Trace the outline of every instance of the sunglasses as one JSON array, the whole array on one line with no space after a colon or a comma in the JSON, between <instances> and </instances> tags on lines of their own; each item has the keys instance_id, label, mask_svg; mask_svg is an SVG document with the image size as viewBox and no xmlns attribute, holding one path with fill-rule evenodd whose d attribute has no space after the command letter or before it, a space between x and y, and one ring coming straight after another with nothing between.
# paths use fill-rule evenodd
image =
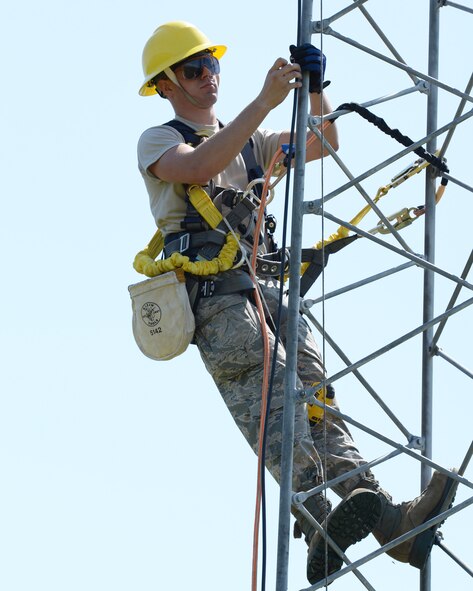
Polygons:
<instances>
[{"instance_id":1,"label":"sunglasses","mask_svg":"<svg viewBox=\"0 0 473 591\"><path fill-rule=\"evenodd\" d=\"M183 78L187 80L194 80L200 78L205 68L213 75L216 75L220 73L220 65L218 59L211 55L207 55L192 59L177 66L174 70L181 69Z\"/></svg>"}]
</instances>

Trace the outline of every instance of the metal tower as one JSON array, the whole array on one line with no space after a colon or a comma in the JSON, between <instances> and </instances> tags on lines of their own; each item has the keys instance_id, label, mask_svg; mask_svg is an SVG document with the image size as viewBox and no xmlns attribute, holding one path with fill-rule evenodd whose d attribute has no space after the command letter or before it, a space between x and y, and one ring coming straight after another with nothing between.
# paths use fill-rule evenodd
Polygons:
<instances>
[{"instance_id":1,"label":"metal tower","mask_svg":"<svg viewBox=\"0 0 473 591\"><path fill-rule=\"evenodd\" d=\"M352 173L344 161L326 144L345 182L327 192L322 187L321 198L307 200L305 194L305 133L308 126L324 141L317 125L330 118L357 117L351 110L342 109L322 118L308 117L308 79L304 80L298 102L296 154L294 176L291 241L291 272L289 286L290 314L287 339L287 366L278 543L276 591L288 590L288 574L291 503L301 503L306 497L292 493L291 485L294 407L301 402L301 392L296 392L297 318L301 311L321 333L324 345L341 361L342 367L333 374L328 366L327 383L336 383L348 376L359 384L367 398L377 403L385 417L401 436L395 439L384 430L365 423L362 412L353 417L341 414L348 424L387 446L391 451L369 461L368 466L380 466L394 458L415 464L420 474L420 489L425 488L434 469L452 474L457 482L457 502L430 525L455 515L473 504L473 483L463 476L473 451L473 441L460 450L458 442L453 442L450 456L457 464L458 474L451 472L452 466L440 465L433 453L434 434L441 439L442 433L434 429L436 413L446 413L444 393L437 391L434 378L436 366L463 373L465 389L471 391L472 371L466 368L467 350L457 359L438 346L449 323L471 311L473 284L467 279L473 260L473 252L460 251L436 264L436 250L444 246L444 238L436 239L436 213L441 192L440 177L449 184L448 190L466 197L473 189L459 178L466 170L456 170L454 161L449 162L449 172L441 172L434 166L425 164L418 179L424 178L424 202L422 210L406 207L392 215L391 204L377 203L364 185L402 164L405 157L415 160L414 151L420 147L442 159L449 155L448 147L454 143L457 129L471 125L473 110L471 91L473 76L450 85L439 80L439 29L443 10L459 10L473 23L473 9L447 0L425 0L426 18L429 22L427 72L407 64L389 39L389 32L384 32L364 6L368 0L347 0L345 9L313 21L313 0L302 0L301 42L313 42L313 35L328 36L346 50L362 52L384 67L403 73L410 86L396 88L390 95L370 99L362 106L373 109L385 104L405 106L406 97L418 97L416 106L423 121L424 133L413 137L411 146L401 146L386 136L391 155L360 173ZM364 257L385 253L386 267L328 293L324 281L320 298L299 300L301 254L304 216L317 216L324 236L328 233L324 224L339 225L362 237ZM412 274L412 295L407 301L404 293L399 295L400 307L380 316L379 307L374 310L370 298L359 297L365 307L357 312L373 320L360 339L375 347L354 360L345 353L343 341L330 336L330 324L320 320L321 313L311 313L311 307L340 299L343 294L382 285L386 278L394 279L405 272ZM417 364L419 374L418 383L405 386L399 366L392 372L391 379L404 396L407 390L419 406L419 426L413 425L408 412L400 413L391 400L384 397L383 388L372 384L365 374L373 363L394 352L397 360L402 358L404 344L419 340L418 357L413 360L410 348L405 364ZM353 193L361 196L371 207L379 223L368 232L334 211L335 203ZM341 34L339 24L354 11L359 11L385 49L372 49L367 39ZM389 545L352 562L344 556L346 564L342 570L328 578L328 583L341 576L356 577L368 589L375 589L359 570L362 565L377 558ZM423 223L423 250L419 252L400 231L415 221L419 225ZM445 546L439 536L436 544L452 557L452 568L463 568L473 574L461 560ZM431 561L420 574L420 590L431 590ZM396 187L418 172L408 168L388 183L387 189ZM448 121L439 123L439 95L449 99ZM409 313L404 315L402 302L415 300ZM425 529L425 525L405 535L405 539ZM324 581L309 588L316 589L326 586ZM442 290L439 300L435 297L440 283ZM384 329L370 334L373 325ZM460 329L466 332L468 328L466 321ZM405 329L405 321L412 323L410 329ZM358 149L364 149L362 136ZM330 3L326 3L325 10L330 10ZM327 406L326 412L336 412Z\"/></svg>"}]
</instances>

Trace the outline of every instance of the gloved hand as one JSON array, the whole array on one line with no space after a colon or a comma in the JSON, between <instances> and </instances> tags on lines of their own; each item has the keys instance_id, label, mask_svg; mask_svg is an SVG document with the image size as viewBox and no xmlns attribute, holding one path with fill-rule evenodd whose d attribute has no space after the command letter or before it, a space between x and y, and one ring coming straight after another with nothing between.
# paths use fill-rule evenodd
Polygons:
<instances>
[{"instance_id":1,"label":"gloved hand","mask_svg":"<svg viewBox=\"0 0 473 591\"><path fill-rule=\"evenodd\" d=\"M300 65L302 72L309 72L309 93L320 93L322 89L329 85L330 81L323 82L326 64L326 57L321 51L309 43L306 43L299 46L291 45L290 47L291 61Z\"/></svg>"}]
</instances>

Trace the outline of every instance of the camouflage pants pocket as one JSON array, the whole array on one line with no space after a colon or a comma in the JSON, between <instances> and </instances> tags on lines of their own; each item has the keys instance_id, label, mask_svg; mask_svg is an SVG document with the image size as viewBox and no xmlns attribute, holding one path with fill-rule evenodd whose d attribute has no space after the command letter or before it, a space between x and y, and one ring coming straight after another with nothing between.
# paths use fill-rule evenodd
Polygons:
<instances>
[{"instance_id":1,"label":"camouflage pants pocket","mask_svg":"<svg viewBox=\"0 0 473 591\"><path fill-rule=\"evenodd\" d=\"M211 319L207 318L196 331L196 341L207 369L212 376L230 412L238 427L256 453L258 449L261 412L261 402L264 366L263 343L261 326L256 308L245 298L217 312ZM284 401L285 363L285 348L280 344L275 369L267 431L266 465L276 479L279 480L279 473L282 437L282 424ZM314 485L317 475L321 473L321 467L311 441L306 411L304 405L296 405L294 453L294 490L302 490ZM268 331L270 351L274 350L275 341L272 332ZM205 310L201 310L202 317L206 315Z\"/></svg>"}]
</instances>

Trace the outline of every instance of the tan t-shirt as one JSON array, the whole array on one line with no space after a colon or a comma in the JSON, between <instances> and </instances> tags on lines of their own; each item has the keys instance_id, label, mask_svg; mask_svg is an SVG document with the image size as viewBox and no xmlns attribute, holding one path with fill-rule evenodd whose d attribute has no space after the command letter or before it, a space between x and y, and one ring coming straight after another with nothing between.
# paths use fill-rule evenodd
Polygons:
<instances>
[{"instance_id":1,"label":"tan t-shirt","mask_svg":"<svg viewBox=\"0 0 473 591\"><path fill-rule=\"evenodd\" d=\"M165 235L169 233L182 231L180 223L185 217L186 211L185 190L183 185L179 183L170 183L160 180L147 169L155 162L169 149L185 141L182 135L176 130L170 126L160 125L146 130L141 136L138 143L138 165L149 195L151 211L158 226ZM269 130L257 130L252 137L254 143L253 148L257 162L265 170L279 147L279 141L280 133ZM213 179L217 186L225 188L235 188L243 191L248 185L247 171L241 153L228 167ZM214 125L200 125L179 117L175 118L196 130L210 136L217 132L219 128L218 123Z\"/></svg>"}]
</instances>

